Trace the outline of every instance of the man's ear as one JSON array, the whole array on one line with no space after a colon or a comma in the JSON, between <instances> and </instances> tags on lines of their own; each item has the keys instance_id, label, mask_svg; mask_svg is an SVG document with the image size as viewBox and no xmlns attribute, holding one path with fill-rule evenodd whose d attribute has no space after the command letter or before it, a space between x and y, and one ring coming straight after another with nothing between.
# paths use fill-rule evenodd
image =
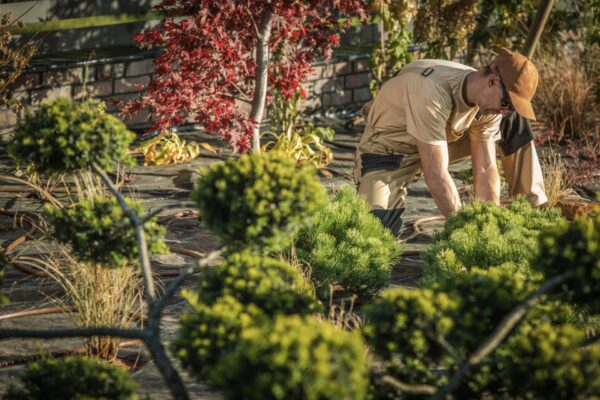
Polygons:
<instances>
[{"instance_id":1,"label":"man's ear","mask_svg":"<svg viewBox=\"0 0 600 400\"><path fill-rule=\"evenodd\" d=\"M487 83L488 87L492 87L492 86L500 84L500 78L495 72L487 76Z\"/></svg>"}]
</instances>

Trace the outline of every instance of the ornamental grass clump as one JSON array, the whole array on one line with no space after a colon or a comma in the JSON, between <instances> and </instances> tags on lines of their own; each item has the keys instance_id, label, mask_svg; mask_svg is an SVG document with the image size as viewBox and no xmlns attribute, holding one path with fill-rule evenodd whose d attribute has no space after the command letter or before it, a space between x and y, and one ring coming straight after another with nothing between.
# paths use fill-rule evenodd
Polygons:
<instances>
[{"instance_id":1,"label":"ornamental grass clump","mask_svg":"<svg viewBox=\"0 0 600 400\"><path fill-rule=\"evenodd\" d=\"M129 147L136 135L127 129L124 123L105 111L104 103L90 99L77 103L65 98L59 98L50 102L44 102L41 107L29 114L17 128L13 139L8 148L8 152L14 157L19 165L30 167L45 174L68 173L90 169L93 164L104 170L110 171L117 162L129 165L133 164L133 159L129 154Z\"/></svg>"},{"instance_id":2,"label":"ornamental grass clump","mask_svg":"<svg viewBox=\"0 0 600 400\"><path fill-rule=\"evenodd\" d=\"M275 152L261 155L256 153L243 155L239 160L230 159L221 164L215 164L203 170L191 197L197 203L202 221L232 249L250 246L265 251L278 250L288 241L296 230L325 204L326 195L313 167L309 165L297 166L295 162L279 153Z\"/></svg>"},{"instance_id":3,"label":"ornamental grass clump","mask_svg":"<svg viewBox=\"0 0 600 400\"><path fill-rule=\"evenodd\" d=\"M237 348L222 358L212 373L215 386L222 390L226 399L268 400L272 399L301 400L360 400L365 399L368 385L367 367L362 339L358 332L345 332L323 321L319 321L313 317L287 316L279 316L272 323L244 330Z\"/></svg>"},{"instance_id":4,"label":"ornamental grass clump","mask_svg":"<svg viewBox=\"0 0 600 400\"><path fill-rule=\"evenodd\" d=\"M389 282L392 266L400 257L401 247L390 231L383 227L379 220L373 216L367 203L348 185L340 189L333 200L325 207L318 211L313 224L302 228L296 236L293 243L298 258L310 265L310 276L315 286L317 295L321 300L326 300L330 294L330 286L338 286L351 293L370 297Z\"/></svg>"},{"instance_id":5,"label":"ornamental grass clump","mask_svg":"<svg viewBox=\"0 0 600 400\"><path fill-rule=\"evenodd\" d=\"M30 363L21 378L19 386L11 385L4 395L3 400L54 400L77 399L98 399L135 400L139 398L135 393L138 386L124 369L112 365L105 361L81 356L71 356L61 360L57 359L47 358Z\"/></svg>"},{"instance_id":6,"label":"ornamental grass clump","mask_svg":"<svg viewBox=\"0 0 600 400\"><path fill-rule=\"evenodd\" d=\"M531 259L537 254L538 248L537 235L545 228L553 225L562 220L559 210L532 208L524 198L517 198L505 208L486 202L476 202L471 206L463 208L448 218L443 231L436 235L436 241L421 254L426 265L421 283L427 285L440 279L442 275L448 274L453 275L467 273L474 267L487 268L504 264L508 267L529 276L533 273L529 266Z\"/></svg>"},{"instance_id":7,"label":"ornamental grass clump","mask_svg":"<svg viewBox=\"0 0 600 400\"><path fill-rule=\"evenodd\" d=\"M124 213L116 199L99 196L95 198L82 200L71 207L58 209L47 205L44 211L49 223L54 226L54 236L59 242L71 245L74 253L80 260L99 263L107 267L114 268L122 267L128 264L139 265L139 250L135 230L130 220ZM144 226L144 230L148 247L148 251L152 254L166 253L168 250L164 241L165 229L150 219ZM143 207L139 203L132 200L126 199L126 204L139 214L143 213Z\"/></svg>"}]
</instances>

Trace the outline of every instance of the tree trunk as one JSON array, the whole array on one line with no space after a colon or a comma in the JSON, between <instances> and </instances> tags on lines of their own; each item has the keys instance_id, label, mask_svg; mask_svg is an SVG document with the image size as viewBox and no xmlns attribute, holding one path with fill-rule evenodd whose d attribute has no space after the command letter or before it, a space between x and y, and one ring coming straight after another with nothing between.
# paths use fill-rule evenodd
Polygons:
<instances>
[{"instance_id":1,"label":"tree trunk","mask_svg":"<svg viewBox=\"0 0 600 400\"><path fill-rule=\"evenodd\" d=\"M540 4L534 20L528 34L522 53L530 59L531 59L535 50L536 46L543 31L545 25L551 12L552 8L554 4L554 0L543 0Z\"/></svg>"},{"instance_id":2,"label":"tree trunk","mask_svg":"<svg viewBox=\"0 0 600 400\"><path fill-rule=\"evenodd\" d=\"M255 91L250 116L256 125L253 128L253 150L260 153L260 141L259 132L264 112L268 85L268 75L269 53L268 43L270 38L273 16L271 12L267 10L259 26L256 54L256 68Z\"/></svg>"}]
</instances>

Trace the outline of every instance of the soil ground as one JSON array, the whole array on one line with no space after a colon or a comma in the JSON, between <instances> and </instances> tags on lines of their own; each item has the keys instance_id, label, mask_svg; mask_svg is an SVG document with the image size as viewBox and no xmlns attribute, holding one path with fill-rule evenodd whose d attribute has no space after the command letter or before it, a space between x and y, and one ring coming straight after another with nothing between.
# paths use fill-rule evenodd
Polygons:
<instances>
[{"instance_id":1,"label":"soil ground","mask_svg":"<svg viewBox=\"0 0 600 400\"><path fill-rule=\"evenodd\" d=\"M133 181L127 185L134 197L141 201L147 211L166 204L174 204L178 207L161 214L160 221L166 226L170 245L205 253L217 248L218 242L203 226L196 216L185 214L194 208L189 202L189 195L197 176L197 169L220 160L213 158L201 157L191 162L167 166L138 166L132 169ZM61 295L59 287L49 279L34 277L11 267L6 273L1 290L10 299L10 304L0 307L0 316L12 312L50 306ZM391 285L413 285L421 273L422 263L417 253L431 242L433 234L443 226L443 220L423 225L423 232L407 242L404 247L406 253L394 267ZM3 340L0 349L0 364L37 354L40 350L58 352L81 347L83 343L81 339L39 340L15 340ZM412 231L411 223L420 218L440 215L424 183L420 177L410 186L403 237L409 236ZM132 373L134 378L141 386L140 395L149 394L152 399L167 399L171 398L158 371L146 352L142 350L140 367ZM336 159L327 169L332 176L321 176L324 185L332 192L342 184L351 184L351 178L353 149L332 145ZM72 327L73 323L67 314L50 314L31 317L0 320L0 327L31 328ZM177 336L179 316L185 308L185 300L176 296L166 309L162 323L163 342L167 345ZM39 199L23 193L8 193L0 191L0 207L10 211L38 211L42 203ZM152 263L155 272L174 271L197 262L194 258L173 253L168 255L153 258ZM357 144L361 129L338 121L334 121L329 124L336 128L335 142L350 145ZM219 399L220 396L184 373L183 377L192 399ZM0 246L4 247L24 233L25 229L13 229L11 217L0 216ZM15 381L24 367L23 362L12 366L0 368L0 396L10 384ZM17 253L34 255L43 250L34 242L28 241L17 247ZM12 166L4 148L0 148L0 176L11 172ZM187 138L221 147L217 139L195 133L182 135ZM461 195L468 197L469 187L461 181L455 179ZM132 347L123 351L123 357L136 357L138 348ZM451 171L458 171L471 167L468 161L451 167ZM193 276L186 281L184 287L193 287L197 278Z\"/></svg>"}]
</instances>

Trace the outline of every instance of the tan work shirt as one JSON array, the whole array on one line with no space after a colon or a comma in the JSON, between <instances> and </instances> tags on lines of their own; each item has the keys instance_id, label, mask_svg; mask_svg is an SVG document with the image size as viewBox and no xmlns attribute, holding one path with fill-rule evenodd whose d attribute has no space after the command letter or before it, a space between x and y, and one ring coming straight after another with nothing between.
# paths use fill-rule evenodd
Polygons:
<instances>
[{"instance_id":1,"label":"tan work shirt","mask_svg":"<svg viewBox=\"0 0 600 400\"><path fill-rule=\"evenodd\" d=\"M360 142L360 148L363 153L402 153L407 149L416 147L416 138L428 144L443 145L454 142L467 133L471 139L486 141L500 139L499 127L501 119L501 114L478 115L478 106L470 107L465 103L462 92L468 74L476 70L474 68L451 61L425 59L413 62L405 66L399 74L385 83L367 111L367 126ZM434 71L426 77L421 74L430 67Z\"/></svg>"}]
</instances>

